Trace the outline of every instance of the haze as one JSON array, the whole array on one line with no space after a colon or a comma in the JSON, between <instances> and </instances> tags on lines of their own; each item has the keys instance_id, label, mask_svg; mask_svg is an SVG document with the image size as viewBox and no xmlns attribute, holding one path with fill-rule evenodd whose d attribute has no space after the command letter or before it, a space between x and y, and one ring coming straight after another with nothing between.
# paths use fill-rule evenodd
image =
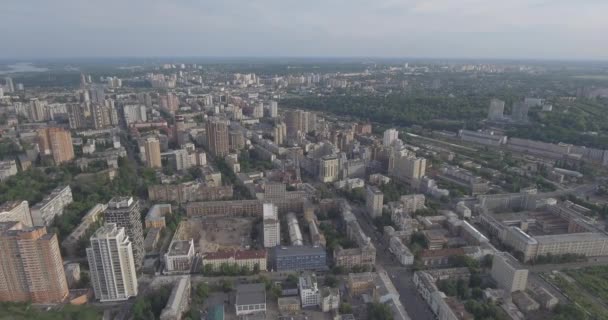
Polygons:
<instances>
[{"instance_id":1,"label":"haze","mask_svg":"<svg viewBox=\"0 0 608 320\"><path fill-rule=\"evenodd\" d=\"M311 0L307 1L269 0L246 1L240 0L209 1L191 0L166 1L156 0L103 1L33 0L4 0L0 12L0 28L3 32L0 58L167 56L317 56L433 57L473 58L608 59L608 20L604 18L608 9L608 2L599 0L576 1L558 0L377 0L373 1L351 0Z\"/></svg>"}]
</instances>

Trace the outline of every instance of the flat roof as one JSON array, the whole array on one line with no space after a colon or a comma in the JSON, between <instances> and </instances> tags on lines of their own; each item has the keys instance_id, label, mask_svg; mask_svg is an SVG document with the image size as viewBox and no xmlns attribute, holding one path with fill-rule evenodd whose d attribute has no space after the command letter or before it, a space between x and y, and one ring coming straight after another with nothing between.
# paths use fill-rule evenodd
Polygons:
<instances>
[{"instance_id":1,"label":"flat roof","mask_svg":"<svg viewBox=\"0 0 608 320\"><path fill-rule=\"evenodd\" d=\"M540 236L534 237L538 243L543 244L547 243L564 242L594 241L603 240L608 240L608 236L601 233L586 232L584 233L578 233L560 234Z\"/></svg>"},{"instance_id":2,"label":"flat roof","mask_svg":"<svg viewBox=\"0 0 608 320\"><path fill-rule=\"evenodd\" d=\"M276 256L291 256L309 254L324 254L326 253L324 248L319 246L316 247L312 246L290 246L286 247L276 247L275 252Z\"/></svg>"},{"instance_id":3,"label":"flat roof","mask_svg":"<svg viewBox=\"0 0 608 320\"><path fill-rule=\"evenodd\" d=\"M183 255L188 254L192 245L192 240L176 240L171 242L170 248L168 252L169 255Z\"/></svg>"},{"instance_id":4,"label":"flat roof","mask_svg":"<svg viewBox=\"0 0 608 320\"><path fill-rule=\"evenodd\" d=\"M255 283L251 284L240 284L236 286L236 305L243 305L264 304L266 303L266 299L265 284L261 283Z\"/></svg>"}]
</instances>

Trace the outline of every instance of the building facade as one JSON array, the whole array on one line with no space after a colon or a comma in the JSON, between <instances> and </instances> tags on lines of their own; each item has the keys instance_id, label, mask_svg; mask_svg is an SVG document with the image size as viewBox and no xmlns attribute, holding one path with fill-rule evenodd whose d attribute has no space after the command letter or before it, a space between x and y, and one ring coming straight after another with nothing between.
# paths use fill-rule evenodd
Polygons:
<instances>
[{"instance_id":1,"label":"building facade","mask_svg":"<svg viewBox=\"0 0 608 320\"><path fill-rule=\"evenodd\" d=\"M0 272L0 301L21 302L30 301L34 303L52 304L64 302L68 295L68 287L56 234L48 234L45 227L26 227L18 221L0 223Z\"/></svg>"},{"instance_id":2,"label":"building facade","mask_svg":"<svg viewBox=\"0 0 608 320\"><path fill-rule=\"evenodd\" d=\"M269 248L274 247L280 245L281 239L280 226L280 222L278 216L278 209L274 204L270 203L263 203L263 229L264 247Z\"/></svg>"},{"instance_id":3,"label":"building facade","mask_svg":"<svg viewBox=\"0 0 608 320\"><path fill-rule=\"evenodd\" d=\"M64 208L73 202L73 199L71 189L69 185L65 186L59 187L55 189L40 202L33 206L30 211L34 225L39 226L50 226L53 222L55 218L62 215Z\"/></svg>"},{"instance_id":4,"label":"building facade","mask_svg":"<svg viewBox=\"0 0 608 320\"><path fill-rule=\"evenodd\" d=\"M133 250L133 255L136 268L140 268L143 262L145 253L144 248L143 226L141 220L139 201L131 197L115 197L110 200L104 213L104 221L107 223L114 223L120 228L124 228L131 242Z\"/></svg>"},{"instance_id":5,"label":"building facade","mask_svg":"<svg viewBox=\"0 0 608 320\"><path fill-rule=\"evenodd\" d=\"M310 273L306 273L299 277L298 286L301 302L302 308L317 306L319 305L319 290L316 276Z\"/></svg>"},{"instance_id":6,"label":"building facade","mask_svg":"<svg viewBox=\"0 0 608 320\"><path fill-rule=\"evenodd\" d=\"M374 218L382 216L383 202L383 194L380 189L374 186L366 186L366 204L367 212L370 217Z\"/></svg>"},{"instance_id":7,"label":"building facade","mask_svg":"<svg viewBox=\"0 0 608 320\"><path fill-rule=\"evenodd\" d=\"M31 215L29 206L27 201L10 201L3 203L0 207L0 222L6 222L17 221L21 222L24 226L29 227L33 226L33 223Z\"/></svg>"},{"instance_id":8,"label":"building facade","mask_svg":"<svg viewBox=\"0 0 608 320\"><path fill-rule=\"evenodd\" d=\"M138 290L138 286L132 244L127 235L124 227L120 227L114 223L107 223L98 229L90 239L91 247L86 250L90 271L91 281L96 298L102 302L121 301L127 300L132 297L137 296Z\"/></svg>"}]
</instances>

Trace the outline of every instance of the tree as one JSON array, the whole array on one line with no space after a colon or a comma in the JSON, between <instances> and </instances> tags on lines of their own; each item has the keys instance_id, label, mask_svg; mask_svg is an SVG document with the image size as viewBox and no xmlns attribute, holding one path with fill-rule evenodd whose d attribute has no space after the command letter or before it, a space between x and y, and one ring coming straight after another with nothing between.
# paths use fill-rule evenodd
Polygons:
<instances>
[{"instance_id":1,"label":"tree","mask_svg":"<svg viewBox=\"0 0 608 320\"><path fill-rule=\"evenodd\" d=\"M334 288L337 286L338 282L336 277L332 275L328 274L325 278L325 285L330 287Z\"/></svg>"},{"instance_id":2,"label":"tree","mask_svg":"<svg viewBox=\"0 0 608 320\"><path fill-rule=\"evenodd\" d=\"M198 304L203 304L204 300L209 296L210 289L208 285L204 283L199 283L195 288L194 292L193 301Z\"/></svg>"},{"instance_id":3,"label":"tree","mask_svg":"<svg viewBox=\"0 0 608 320\"><path fill-rule=\"evenodd\" d=\"M345 302L342 302L339 307L339 313L342 314L351 314L353 311L352 307L349 303Z\"/></svg>"},{"instance_id":4,"label":"tree","mask_svg":"<svg viewBox=\"0 0 608 320\"><path fill-rule=\"evenodd\" d=\"M289 274L285 281L287 285L289 285L291 287L296 286L298 283L298 277L293 274Z\"/></svg>"},{"instance_id":5,"label":"tree","mask_svg":"<svg viewBox=\"0 0 608 320\"><path fill-rule=\"evenodd\" d=\"M233 289L233 285L232 281L225 279L221 279L219 282L221 290L227 293L231 291Z\"/></svg>"},{"instance_id":6,"label":"tree","mask_svg":"<svg viewBox=\"0 0 608 320\"><path fill-rule=\"evenodd\" d=\"M371 320L393 320L393 316L391 310L389 306L381 303L375 302L368 304L368 319Z\"/></svg>"}]
</instances>

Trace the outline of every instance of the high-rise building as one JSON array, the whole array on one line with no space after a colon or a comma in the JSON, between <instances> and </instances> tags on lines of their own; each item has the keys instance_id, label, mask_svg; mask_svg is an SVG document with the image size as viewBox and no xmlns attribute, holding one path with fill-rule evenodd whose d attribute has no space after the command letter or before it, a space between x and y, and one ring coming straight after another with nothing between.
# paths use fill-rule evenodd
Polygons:
<instances>
[{"instance_id":1,"label":"high-rise building","mask_svg":"<svg viewBox=\"0 0 608 320\"><path fill-rule=\"evenodd\" d=\"M256 119L259 119L263 117L264 112L264 108L262 103L261 102L256 104L255 105L253 108L252 117Z\"/></svg>"},{"instance_id":2,"label":"high-rise building","mask_svg":"<svg viewBox=\"0 0 608 320\"><path fill-rule=\"evenodd\" d=\"M529 105L525 103L520 101L521 102L515 102L512 107L512 113L511 117L513 121L520 122L526 122L528 119Z\"/></svg>"},{"instance_id":3,"label":"high-rise building","mask_svg":"<svg viewBox=\"0 0 608 320\"><path fill-rule=\"evenodd\" d=\"M107 127L111 125L111 109L105 102L109 100L105 100L103 104L96 103L92 104L91 109L93 121L93 126L95 129L99 129Z\"/></svg>"},{"instance_id":4,"label":"high-rise building","mask_svg":"<svg viewBox=\"0 0 608 320\"><path fill-rule=\"evenodd\" d=\"M369 216L373 218L378 217L382 215L383 203L383 194L380 189L374 186L366 186L366 206Z\"/></svg>"},{"instance_id":5,"label":"high-rise building","mask_svg":"<svg viewBox=\"0 0 608 320\"><path fill-rule=\"evenodd\" d=\"M310 117L310 113L305 111L299 110L290 110L285 113L285 121L287 132L288 137L295 137L299 133L307 133L310 131L309 128L310 123L309 121Z\"/></svg>"},{"instance_id":6,"label":"high-rise building","mask_svg":"<svg viewBox=\"0 0 608 320\"><path fill-rule=\"evenodd\" d=\"M150 168L161 168L162 166L161 160L160 143L157 137L147 137L144 142L145 158L146 166Z\"/></svg>"},{"instance_id":7,"label":"high-rise building","mask_svg":"<svg viewBox=\"0 0 608 320\"><path fill-rule=\"evenodd\" d=\"M229 132L229 144L230 150L238 151L239 150L245 147L245 140L244 136L242 132L238 130L232 130L230 131Z\"/></svg>"},{"instance_id":8,"label":"high-rise building","mask_svg":"<svg viewBox=\"0 0 608 320\"><path fill-rule=\"evenodd\" d=\"M182 170L187 170L193 165L190 159L190 155L186 149L178 149L173 152L173 156L172 158L174 159L175 169L179 171Z\"/></svg>"},{"instance_id":9,"label":"high-rise building","mask_svg":"<svg viewBox=\"0 0 608 320\"><path fill-rule=\"evenodd\" d=\"M89 94L91 101L91 102L98 103L100 104L104 102L105 98L105 89L103 86L95 85L96 86L92 86L89 90Z\"/></svg>"},{"instance_id":10,"label":"high-rise building","mask_svg":"<svg viewBox=\"0 0 608 320\"><path fill-rule=\"evenodd\" d=\"M52 154L54 160L57 165L74 159L74 151L70 131L61 128L53 127L51 128L46 128L38 130L38 141L40 152L46 155Z\"/></svg>"},{"instance_id":11,"label":"high-rise building","mask_svg":"<svg viewBox=\"0 0 608 320\"><path fill-rule=\"evenodd\" d=\"M102 103L106 96L105 93L105 87L102 85L94 85L90 87L89 92L89 96L91 100L91 102L96 103Z\"/></svg>"},{"instance_id":12,"label":"high-rise building","mask_svg":"<svg viewBox=\"0 0 608 320\"><path fill-rule=\"evenodd\" d=\"M268 107L268 117L272 118L276 118L278 115L278 105L277 101L270 101L270 103Z\"/></svg>"},{"instance_id":13,"label":"high-rise building","mask_svg":"<svg viewBox=\"0 0 608 320\"><path fill-rule=\"evenodd\" d=\"M91 281L96 298L103 302L122 301L138 295L138 287L134 254L132 243L126 233L125 228L121 227L114 223L107 223L96 231L90 239L90 248L86 249L87 257L89 265Z\"/></svg>"},{"instance_id":14,"label":"high-rise building","mask_svg":"<svg viewBox=\"0 0 608 320\"><path fill-rule=\"evenodd\" d=\"M383 135L383 145L385 146L389 146L395 141L398 139L398 131L395 129L389 129L385 131Z\"/></svg>"},{"instance_id":15,"label":"high-rise building","mask_svg":"<svg viewBox=\"0 0 608 320\"><path fill-rule=\"evenodd\" d=\"M41 122L50 120L51 118L50 112L48 106L47 101L40 100L36 98L32 98L30 101L29 108L27 114L29 119L36 122Z\"/></svg>"},{"instance_id":16,"label":"high-rise building","mask_svg":"<svg viewBox=\"0 0 608 320\"><path fill-rule=\"evenodd\" d=\"M280 224L278 216L278 209L274 204L270 203L263 203L263 229L264 247L269 248L274 247L280 245L281 241Z\"/></svg>"},{"instance_id":17,"label":"high-rise building","mask_svg":"<svg viewBox=\"0 0 608 320\"><path fill-rule=\"evenodd\" d=\"M319 180L324 183L333 182L337 181L339 176L340 166L340 158L336 155L330 155L322 157L319 161Z\"/></svg>"},{"instance_id":18,"label":"high-rise building","mask_svg":"<svg viewBox=\"0 0 608 320\"><path fill-rule=\"evenodd\" d=\"M274 132L274 143L278 145L282 145L286 136L286 132L287 132L285 123L281 122L275 125Z\"/></svg>"},{"instance_id":19,"label":"high-rise building","mask_svg":"<svg viewBox=\"0 0 608 320\"><path fill-rule=\"evenodd\" d=\"M138 200L131 197L114 197L109 202L104 214L104 221L108 223L115 223L119 228L124 228L132 244L133 250L133 255L136 268L140 268L143 262L144 254L144 245L143 228L141 220L140 206Z\"/></svg>"},{"instance_id":20,"label":"high-rise building","mask_svg":"<svg viewBox=\"0 0 608 320\"><path fill-rule=\"evenodd\" d=\"M426 159L421 157L417 157L411 153L405 152L405 150L397 151L392 153L389 159L389 175L403 181L410 183L421 179L426 174Z\"/></svg>"},{"instance_id":21,"label":"high-rise building","mask_svg":"<svg viewBox=\"0 0 608 320\"><path fill-rule=\"evenodd\" d=\"M15 89L12 78L8 77L5 77L5 85L6 91L7 93L11 93L15 92Z\"/></svg>"},{"instance_id":22,"label":"high-rise building","mask_svg":"<svg viewBox=\"0 0 608 320\"><path fill-rule=\"evenodd\" d=\"M516 259L508 253L499 253L494 255L492 263L492 267L491 274L501 288L507 290L508 292L525 291L526 289L528 274L528 270L520 267Z\"/></svg>"},{"instance_id":23,"label":"high-rise building","mask_svg":"<svg viewBox=\"0 0 608 320\"><path fill-rule=\"evenodd\" d=\"M53 158L56 164L60 164L74 159L74 151L72 142L71 133L67 130L59 128L48 128L50 142Z\"/></svg>"},{"instance_id":24,"label":"high-rise building","mask_svg":"<svg viewBox=\"0 0 608 320\"><path fill-rule=\"evenodd\" d=\"M86 118L84 112L84 106L78 103L67 104L67 110L70 129L79 129L87 127Z\"/></svg>"},{"instance_id":25,"label":"high-rise building","mask_svg":"<svg viewBox=\"0 0 608 320\"><path fill-rule=\"evenodd\" d=\"M210 118L206 124L207 146L210 153L217 157L223 157L229 153L229 144L228 123L226 120L215 118Z\"/></svg>"},{"instance_id":26,"label":"high-rise building","mask_svg":"<svg viewBox=\"0 0 608 320\"><path fill-rule=\"evenodd\" d=\"M497 99L493 99L490 101L490 105L488 111L488 119L494 121L503 119L504 109L505 102L501 100Z\"/></svg>"},{"instance_id":27,"label":"high-rise building","mask_svg":"<svg viewBox=\"0 0 608 320\"><path fill-rule=\"evenodd\" d=\"M62 303L68 295L68 287L56 234L48 234L45 227L25 227L19 222L0 222L0 272L0 301L22 302L45 303Z\"/></svg>"},{"instance_id":28,"label":"high-rise building","mask_svg":"<svg viewBox=\"0 0 608 320\"><path fill-rule=\"evenodd\" d=\"M139 122L146 122L147 120L146 106L144 105L125 105L123 108L123 112L125 120L126 123L129 124Z\"/></svg>"},{"instance_id":29,"label":"high-rise building","mask_svg":"<svg viewBox=\"0 0 608 320\"><path fill-rule=\"evenodd\" d=\"M171 92L170 92L166 94L168 95L161 95L159 99L159 103L161 108L165 109L172 113L174 113L178 110L179 106L179 99L175 93Z\"/></svg>"}]
</instances>

